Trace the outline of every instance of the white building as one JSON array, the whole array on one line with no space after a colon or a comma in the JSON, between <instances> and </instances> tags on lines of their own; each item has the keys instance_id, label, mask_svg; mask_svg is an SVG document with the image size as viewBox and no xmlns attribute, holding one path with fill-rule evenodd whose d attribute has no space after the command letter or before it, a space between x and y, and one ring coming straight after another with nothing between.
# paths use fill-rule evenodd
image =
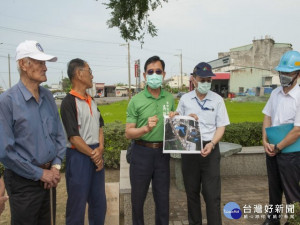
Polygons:
<instances>
[{"instance_id":1,"label":"white building","mask_svg":"<svg viewBox=\"0 0 300 225\"><path fill-rule=\"evenodd\" d=\"M51 84L51 88L48 90L52 91L57 90L62 90L62 86L60 82L59 84Z\"/></svg>"},{"instance_id":2,"label":"white building","mask_svg":"<svg viewBox=\"0 0 300 225\"><path fill-rule=\"evenodd\" d=\"M190 75L183 75L182 78L182 83L181 82L181 75L176 75L172 76L170 79L166 79L164 83L172 88L181 88L182 84L184 85L184 86L189 87L189 83Z\"/></svg>"}]
</instances>

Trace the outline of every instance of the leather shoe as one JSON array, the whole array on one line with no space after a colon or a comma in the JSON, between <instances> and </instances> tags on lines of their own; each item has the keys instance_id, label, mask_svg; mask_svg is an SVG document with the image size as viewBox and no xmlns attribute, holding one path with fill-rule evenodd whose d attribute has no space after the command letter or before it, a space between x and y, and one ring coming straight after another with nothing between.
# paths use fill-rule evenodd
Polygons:
<instances>
[{"instance_id":1,"label":"leather shoe","mask_svg":"<svg viewBox=\"0 0 300 225\"><path fill-rule=\"evenodd\" d=\"M262 225L280 225L280 220L279 219L275 219L271 220L267 218Z\"/></svg>"}]
</instances>

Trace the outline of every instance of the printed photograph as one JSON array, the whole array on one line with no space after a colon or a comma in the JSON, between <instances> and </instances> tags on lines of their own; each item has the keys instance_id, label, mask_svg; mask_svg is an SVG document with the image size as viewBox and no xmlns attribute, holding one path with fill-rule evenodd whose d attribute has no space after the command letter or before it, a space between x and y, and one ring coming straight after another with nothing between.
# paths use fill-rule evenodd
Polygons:
<instances>
[{"instance_id":1,"label":"printed photograph","mask_svg":"<svg viewBox=\"0 0 300 225\"><path fill-rule=\"evenodd\" d=\"M172 119L165 115L164 120L164 146L163 153L184 153L188 154L195 153L199 153L203 146L199 124L200 123L193 118L188 116L176 116L172 118Z\"/></svg>"}]
</instances>

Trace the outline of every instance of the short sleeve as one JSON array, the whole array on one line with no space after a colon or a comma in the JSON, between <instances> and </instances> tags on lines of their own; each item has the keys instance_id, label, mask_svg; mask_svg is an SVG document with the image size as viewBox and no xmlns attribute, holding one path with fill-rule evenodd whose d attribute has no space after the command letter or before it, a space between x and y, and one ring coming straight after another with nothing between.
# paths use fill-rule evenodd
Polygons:
<instances>
[{"instance_id":1,"label":"short sleeve","mask_svg":"<svg viewBox=\"0 0 300 225\"><path fill-rule=\"evenodd\" d=\"M221 127L226 126L230 124L228 115L227 110L225 104L223 100L221 100L219 104L219 105L216 117L216 127Z\"/></svg>"},{"instance_id":2,"label":"short sleeve","mask_svg":"<svg viewBox=\"0 0 300 225\"><path fill-rule=\"evenodd\" d=\"M131 100L128 105L127 110L126 123L135 123L136 125L138 116L134 101L134 99L131 99Z\"/></svg>"},{"instance_id":3,"label":"short sleeve","mask_svg":"<svg viewBox=\"0 0 300 225\"><path fill-rule=\"evenodd\" d=\"M76 106L75 97L69 94L63 99L61 106L61 116L64 127L67 134L68 139L69 138L72 136L80 136L78 125L77 112Z\"/></svg>"}]
</instances>

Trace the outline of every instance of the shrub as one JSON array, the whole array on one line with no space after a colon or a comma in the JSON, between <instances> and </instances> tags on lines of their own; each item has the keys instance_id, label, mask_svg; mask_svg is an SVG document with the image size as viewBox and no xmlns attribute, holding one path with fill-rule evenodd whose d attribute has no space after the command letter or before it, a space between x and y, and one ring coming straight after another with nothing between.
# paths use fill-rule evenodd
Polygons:
<instances>
[{"instance_id":1,"label":"shrub","mask_svg":"<svg viewBox=\"0 0 300 225\"><path fill-rule=\"evenodd\" d=\"M120 121L116 121L112 123L107 123L104 127L104 136L105 148L104 155L105 167L110 168L118 168L120 163L120 151L128 148L130 141L125 138L125 125ZM244 122L242 123L236 123L228 125L224 135L222 141L226 142L230 142L239 144L243 146L258 146L262 144L262 122ZM3 173L4 168L0 163L0 173ZM65 160L64 160L62 166L62 172L65 168Z\"/></svg>"},{"instance_id":2,"label":"shrub","mask_svg":"<svg viewBox=\"0 0 300 225\"><path fill-rule=\"evenodd\" d=\"M227 126L224 135L221 141L228 142L239 144L246 147L247 146L257 146L262 145L262 123L260 122L244 122L242 123L234 123Z\"/></svg>"},{"instance_id":3,"label":"shrub","mask_svg":"<svg viewBox=\"0 0 300 225\"><path fill-rule=\"evenodd\" d=\"M130 142L130 140L125 139L125 125L124 123L123 125L121 121L115 121L117 122L106 124L104 127L105 148L104 155L105 167L116 168L118 168L120 163L120 152L121 150L125 150L127 149Z\"/></svg>"},{"instance_id":4,"label":"shrub","mask_svg":"<svg viewBox=\"0 0 300 225\"><path fill-rule=\"evenodd\" d=\"M297 203L294 203L294 212L293 216L295 217L291 218L288 219L289 225L299 225L300 223L300 204L299 202L295 202Z\"/></svg>"}]
</instances>

